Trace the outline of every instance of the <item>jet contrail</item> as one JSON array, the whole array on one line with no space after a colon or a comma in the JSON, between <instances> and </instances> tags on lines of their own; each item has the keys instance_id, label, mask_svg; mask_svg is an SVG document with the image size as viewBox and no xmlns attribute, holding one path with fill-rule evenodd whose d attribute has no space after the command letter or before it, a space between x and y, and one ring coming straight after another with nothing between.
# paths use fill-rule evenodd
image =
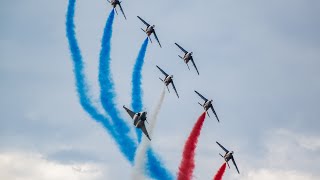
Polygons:
<instances>
[{"instance_id":1,"label":"jet contrail","mask_svg":"<svg viewBox=\"0 0 320 180\"><path fill-rule=\"evenodd\" d=\"M115 100L114 83L111 74L110 66L111 60L110 51L111 53L111 45L112 29L114 18L114 10L111 10L105 26L103 35L101 43L100 60L99 67L99 75L100 93L100 97L102 105L105 110L109 115L112 119L113 125L116 131L119 133L118 140L122 142L120 143L127 148L123 150L125 154L131 163L133 163L134 157L134 153L136 149L136 144L130 135L130 129L124 120L120 116L119 112L116 108Z\"/></svg>"},{"instance_id":2,"label":"jet contrail","mask_svg":"<svg viewBox=\"0 0 320 180\"><path fill-rule=\"evenodd\" d=\"M217 172L213 179L214 180L221 180L223 176L226 169L226 163L223 163L222 165Z\"/></svg>"},{"instance_id":3,"label":"jet contrail","mask_svg":"<svg viewBox=\"0 0 320 180\"><path fill-rule=\"evenodd\" d=\"M82 57L80 49L76 38L74 20L75 6L76 0L69 0L69 2L66 17L66 34L68 41L72 59L73 60L75 80L76 80L76 87L81 106L93 119L102 124L107 131L112 136L120 150L125 155L126 146L121 143L118 138L119 135L114 131L113 127L108 119L102 114L94 106L89 95L89 87L86 79L84 73L84 66ZM126 156L127 160L129 158Z\"/></svg>"},{"instance_id":4,"label":"jet contrail","mask_svg":"<svg viewBox=\"0 0 320 180\"><path fill-rule=\"evenodd\" d=\"M195 165L194 159L195 151L200 133L205 119L206 114L207 113L203 112L195 124L184 146L184 148L182 158L179 168L178 177L177 179L180 180L190 180L192 177L193 172Z\"/></svg>"},{"instance_id":5,"label":"jet contrail","mask_svg":"<svg viewBox=\"0 0 320 180\"><path fill-rule=\"evenodd\" d=\"M142 111L142 93L143 95L141 84L142 86L141 80L142 82L142 69L143 65L148 43L148 38L146 38L143 43L138 54L134 67L132 75L132 102L131 100L132 104L131 105L133 109L133 111L138 112ZM138 137L138 142L141 142L141 138L142 134L140 129L136 129L137 139Z\"/></svg>"},{"instance_id":6,"label":"jet contrail","mask_svg":"<svg viewBox=\"0 0 320 180\"><path fill-rule=\"evenodd\" d=\"M135 159L135 161L133 169L133 174L132 179L134 180L138 180L145 179L143 175L144 173L145 175L146 163L146 152L147 150L150 146L150 141L144 135L142 138L142 141L139 146L136 152ZM165 87L163 87L163 89L160 95L160 97L152 113L151 114L150 118L148 131L150 136L152 137L154 127L155 127L157 121L157 117L159 113L164 100L165 94ZM152 163L154 162L150 162L148 163ZM149 40L147 39L146 39L147 41Z\"/></svg>"}]
</instances>

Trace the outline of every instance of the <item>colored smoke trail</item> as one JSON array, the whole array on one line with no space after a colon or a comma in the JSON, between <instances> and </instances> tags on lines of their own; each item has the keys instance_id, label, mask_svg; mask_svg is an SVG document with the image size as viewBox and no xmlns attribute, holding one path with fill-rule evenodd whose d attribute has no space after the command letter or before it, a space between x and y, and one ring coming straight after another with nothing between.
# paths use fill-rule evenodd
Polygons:
<instances>
[{"instance_id":1,"label":"colored smoke trail","mask_svg":"<svg viewBox=\"0 0 320 180\"><path fill-rule=\"evenodd\" d=\"M144 136L142 137L142 141L139 146L136 152L135 159L135 161L133 169L133 174L132 179L134 180L138 180L145 179L143 175L146 172L144 172L146 160L146 152L149 147L150 147L150 143L149 139ZM148 132L150 136L151 137L152 137L153 131L155 126L157 122L157 117L159 113L164 100L165 94L165 87L164 87L160 95L160 97L154 109L151 114L150 118L149 119L149 125Z\"/></svg>"},{"instance_id":2,"label":"colored smoke trail","mask_svg":"<svg viewBox=\"0 0 320 180\"><path fill-rule=\"evenodd\" d=\"M121 119L118 110L116 109L116 105L114 101L115 97L114 85L113 80L111 74L110 66L111 58L110 54L111 50L111 46L112 28L114 16L114 11L111 11L105 27L103 36L101 44L100 58L99 69L99 82L101 90L100 95L101 102L103 107L112 119L115 130L120 133L117 140L121 142L123 146L127 147L124 152L131 164L133 164L134 158L134 154L137 148L136 144L130 136L130 129L123 119ZM164 177L171 177L171 175L165 167L163 167L162 163L152 150L148 155L148 163L153 165L147 170L149 174L152 178L159 179L166 179Z\"/></svg>"},{"instance_id":3,"label":"colored smoke trail","mask_svg":"<svg viewBox=\"0 0 320 180\"><path fill-rule=\"evenodd\" d=\"M142 88L142 71L143 65L148 43L148 38L146 38L143 43L138 54L134 67L132 75L132 102L131 106L132 106L134 112L138 112L142 111L143 106L142 99L142 93L143 95ZM142 133L141 130L137 129L136 128L137 139L138 137L138 142L141 142Z\"/></svg>"},{"instance_id":4,"label":"colored smoke trail","mask_svg":"<svg viewBox=\"0 0 320 180\"><path fill-rule=\"evenodd\" d=\"M206 114L207 113L203 112L200 117L199 117L190 134L184 146L183 155L179 168L178 177L177 179L180 180L190 180L192 177L193 172L195 165L194 159L195 151L200 133L205 119Z\"/></svg>"},{"instance_id":5,"label":"colored smoke trail","mask_svg":"<svg viewBox=\"0 0 320 180\"><path fill-rule=\"evenodd\" d=\"M103 35L101 43L100 60L99 65L99 75L100 93L100 97L102 105L105 110L109 115L112 119L113 125L115 129L120 135L116 139L122 143L120 144L126 147L123 152L130 162L133 163L134 157L134 153L136 149L136 144L130 136L130 130L128 126L125 122L120 116L118 110L116 109L114 84L111 74L110 66L111 60L110 51L111 53L111 45L112 29L114 18L114 10L111 10L105 26Z\"/></svg>"},{"instance_id":6,"label":"colored smoke trail","mask_svg":"<svg viewBox=\"0 0 320 180\"><path fill-rule=\"evenodd\" d=\"M131 107L132 105L133 110L137 112L142 111L143 106L142 99L142 89L141 85L142 77L142 69L147 48L148 44L148 38L146 38L142 44L135 63L132 75L132 102ZM147 153L147 162L142 162L142 164L146 163L146 167L141 167L139 164L138 166L142 168L146 168L147 170L147 174L154 179L169 180L173 179L173 177L171 173L163 166L163 164L160 159L156 154L151 148L145 148L148 150ZM140 142L141 141L142 133L140 129L136 129L137 136L138 138L138 142ZM139 172L140 173L140 179L144 179L141 175L144 171L145 170L142 170L137 173L133 174L133 178L138 178L134 176L139 176ZM136 153L141 150L138 148ZM135 159L137 159L136 156Z\"/></svg>"},{"instance_id":7,"label":"colored smoke trail","mask_svg":"<svg viewBox=\"0 0 320 180\"><path fill-rule=\"evenodd\" d=\"M66 33L73 62L74 67L74 71L77 91L82 108L94 119L98 122L102 124L115 141L120 150L124 154L126 159L133 163L133 156L128 156L128 145L123 142L123 135L119 132L114 131L114 125L102 114L98 112L97 108L93 106L92 102L89 96L89 87L86 82L86 79L84 73L84 66L83 61L78 43L76 37L74 21L74 17L76 0L69 0L69 2L66 17ZM153 151L149 149L148 154L148 161L152 161L155 165L149 168L150 173L152 177L156 177L156 179L166 179L161 177L163 176L157 174L158 172L170 176L170 172L162 166L159 166L161 163L158 158ZM131 154L135 154L134 153L136 149L136 145L134 143L134 148ZM110 49L109 52L110 55Z\"/></svg>"},{"instance_id":8,"label":"colored smoke trail","mask_svg":"<svg viewBox=\"0 0 320 180\"><path fill-rule=\"evenodd\" d=\"M163 166L158 166L162 164L161 159L160 157L156 155L156 154L152 148L148 148L147 153L147 161L146 166L147 174L154 179L165 180L171 180L175 179L171 173Z\"/></svg>"},{"instance_id":9,"label":"colored smoke trail","mask_svg":"<svg viewBox=\"0 0 320 180\"><path fill-rule=\"evenodd\" d=\"M221 180L223 176L226 169L226 163L223 163L222 165L217 172L213 179L214 180Z\"/></svg>"},{"instance_id":10,"label":"colored smoke trail","mask_svg":"<svg viewBox=\"0 0 320 180\"><path fill-rule=\"evenodd\" d=\"M121 142L117 138L117 134L114 130L109 120L103 114L99 113L97 109L91 101L91 97L89 97L89 87L87 84L86 79L84 73L84 66L82 57L80 49L76 38L74 21L75 7L76 0L69 0L69 2L66 17L66 34L68 41L69 45L69 49L70 49L74 67L74 72L76 83L76 87L81 106L92 118L103 125L111 136L113 137L121 151L124 152L125 146L121 146Z\"/></svg>"}]
</instances>

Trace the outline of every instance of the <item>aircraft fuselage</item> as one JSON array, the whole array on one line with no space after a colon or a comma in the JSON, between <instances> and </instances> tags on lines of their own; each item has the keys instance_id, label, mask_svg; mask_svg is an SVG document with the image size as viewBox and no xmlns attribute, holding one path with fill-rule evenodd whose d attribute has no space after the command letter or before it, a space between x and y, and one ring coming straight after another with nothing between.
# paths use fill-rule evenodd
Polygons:
<instances>
[{"instance_id":1,"label":"aircraft fuselage","mask_svg":"<svg viewBox=\"0 0 320 180\"><path fill-rule=\"evenodd\" d=\"M168 86L172 81L172 74L171 76L167 76L164 80L165 85Z\"/></svg>"},{"instance_id":2,"label":"aircraft fuselage","mask_svg":"<svg viewBox=\"0 0 320 180\"><path fill-rule=\"evenodd\" d=\"M189 52L185 54L183 58L187 64L189 61L189 59L190 61L192 57L192 53L190 52Z\"/></svg>"},{"instance_id":3,"label":"aircraft fuselage","mask_svg":"<svg viewBox=\"0 0 320 180\"><path fill-rule=\"evenodd\" d=\"M134 124L137 128L138 127L141 115L139 114L141 113L136 113L133 118L134 122Z\"/></svg>"},{"instance_id":4,"label":"aircraft fuselage","mask_svg":"<svg viewBox=\"0 0 320 180\"><path fill-rule=\"evenodd\" d=\"M121 3L117 0L111 0L111 4L113 7L114 8L119 4Z\"/></svg>"},{"instance_id":5,"label":"aircraft fuselage","mask_svg":"<svg viewBox=\"0 0 320 180\"><path fill-rule=\"evenodd\" d=\"M145 31L148 36L150 36L154 31L154 30L153 26L151 26L147 27L147 29Z\"/></svg>"},{"instance_id":6,"label":"aircraft fuselage","mask_svg":"<svg viewBox=\"0 0 320 180\"><path fill-rule=\"evenodd\" d=\"M225 161L228 162L231 158L232 160L233 154L233 152L229 152L225 154L224 157Z\"/></svg>"},{"instance_id":7,"label":"aircraft fuselage","mask_svg":"<svg viewBox=\"0 0 320 180\"><path fill-rule=\"evenodd\" d=\"M140 113L136 113L133 118L134 122L134 125L138 128L140 128L142 124L142 121L147 120L144 118L143 120L143 117L146 117L146 112L141 112L143 113L138 112Z\"/></svg>"},{"instance_id":8,"label":"aircraft fuselage","mask_svg":"<svg viewBox=\"0 0 320 180\"><path fill-rule=\"evenodd\" d=\"M203 106L205 110L205 111L209 111L208 110L212 105L212 100L208 101L210 100L206 101L203 105Z\"/></svg>"}]
</instances>

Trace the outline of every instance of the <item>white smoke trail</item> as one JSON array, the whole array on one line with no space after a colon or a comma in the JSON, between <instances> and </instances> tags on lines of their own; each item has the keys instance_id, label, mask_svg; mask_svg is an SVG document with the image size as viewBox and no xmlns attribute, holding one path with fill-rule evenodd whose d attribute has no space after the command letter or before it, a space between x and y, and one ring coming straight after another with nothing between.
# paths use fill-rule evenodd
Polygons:
<instances>
[{"instance_id":1,"label":"white smoke trail","mask_svg":"<svg viewBox=\"0 0 320 180\"><path fill-rule=\"evenodd\" d=\"M146 152L150 145L150 142L148 138L144 135L143 134L142 140L138 148L137 148L135 157L134 161L134 165L133 169L132 178L134 180L139 180L146 179L145 175L144 177L145 171L144 173L146 158ZM152 112L150 117L148 121L149 121L150 124L149 125L148 132L151 138L152 138L153 131L157 121L157 117L160 111L162 104L164 100L165 94L165 87L164 87L160 95L160 97L155 107Z\"/></svg>"}]
</instances>

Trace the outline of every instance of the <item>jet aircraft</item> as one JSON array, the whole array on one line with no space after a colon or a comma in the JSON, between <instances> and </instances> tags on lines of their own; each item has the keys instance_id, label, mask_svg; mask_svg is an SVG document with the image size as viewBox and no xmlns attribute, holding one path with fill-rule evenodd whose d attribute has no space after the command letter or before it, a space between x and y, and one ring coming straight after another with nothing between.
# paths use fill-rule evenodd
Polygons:
<instances>
[{"instance_id":1,"label":"jet aircraft","mask_svg":"<svg viewBox=\"0 0 320 180\"><path fill-rule=\"evenodd\" d=\"M153 32L155 38L157 41L160 47L161 47L161 45L156 33L154 27L155 29L155 25L152 25L152 26L142 19L141 17L137 16L147 27L145 30L141 28L143 32L144 31L146 33L151 43L152 43L152 41L150 37L150 36Z\"/></svg>"},{"instance_id":2,"label":"jet aircraft","mask_svg":"<svg viewBox=\"0 0 320 180\"><path fill-rule=\"evenodd\" d=\"M183 57L179 55L178 55L186 64L189 70L190 70L188 63L191 59L191 61L196 70L199 76L199 72L197 68L193 59L193 55L192 57L193 52L189 52L187 51L178 44L176 42L175 45L176 45L185 53Z\"/></svg>"},{"instance_id":3,"label":"jet aircraft","mask_svg":"<svg viewBox=\"0 0 320 180\"><path fill-rule=\"evenodd\" d=\"M165 76L164 80L160 78L159 78L166 86L170 94L170 92L168 86L170 83L172 84L173 88L176 93L176 94L179 99L179 96L175 87L173 80L173 75L170 75L170 76L165 72L158 66L156 66L166 77Z\"/></svg>"},{"instance_id":4,"label":"jet aircraft","mask_svg":"<svg viewBox=\"0 0 320 180\"><path fill-rule=\"evenodd\" d=\"M221 157L223 157L229 168L230 168L228 161L231 159L233 163L236 168L237 171L240 175L240 173L237 166L233 156L234 152L233 151L229 151L220 144L221 143L215 142L225 151L225 155L223 156L219 153Z\"/></svg>"},{"instance_id":5,"label":"jet aircraft","mask_svg":"<svg viewBox=\"0 0 320 180\"><path fill-rule=\"evenodd\" d=\"M123 107L134 121L133 123L136 128L140 128L150 141L151 141L151 138L150 138L145 126L145 121L147 121L147 117L146 116L147 112L140 112L136 113L132 111L124 106Z\"/></svg>"},{"instance_id":6,"label":"jet aircraft","mask_svg":"<svg viewBox=\"0 0 320 180\"><path fill-rule=\"evenodd\" d=\"M115 9L116 14L118 14L116 8L117 4L118 5L125 19L126 19L126 17L121 5L121 1L117 0L110 0L112 1L108 0L107 0L113 7L114 11Z\"/></svg>"},{"instance_id":7,"label":"jet aircraft","mask_svg":"<svg viewBox=\"0 0 320 180\"><path fill-rule=\"evenodd\" d=\"M208 109L211 108L215 116L219 123L219 119L214 109L212 104L213 100L209 100L207 99L198 92L196 90L195 93L196 93L205 101L204 104L202 104L198 102L200 106L201 105L207 113L210 118L209 112L208 114Z\"/></svg>"}]
</instances>

